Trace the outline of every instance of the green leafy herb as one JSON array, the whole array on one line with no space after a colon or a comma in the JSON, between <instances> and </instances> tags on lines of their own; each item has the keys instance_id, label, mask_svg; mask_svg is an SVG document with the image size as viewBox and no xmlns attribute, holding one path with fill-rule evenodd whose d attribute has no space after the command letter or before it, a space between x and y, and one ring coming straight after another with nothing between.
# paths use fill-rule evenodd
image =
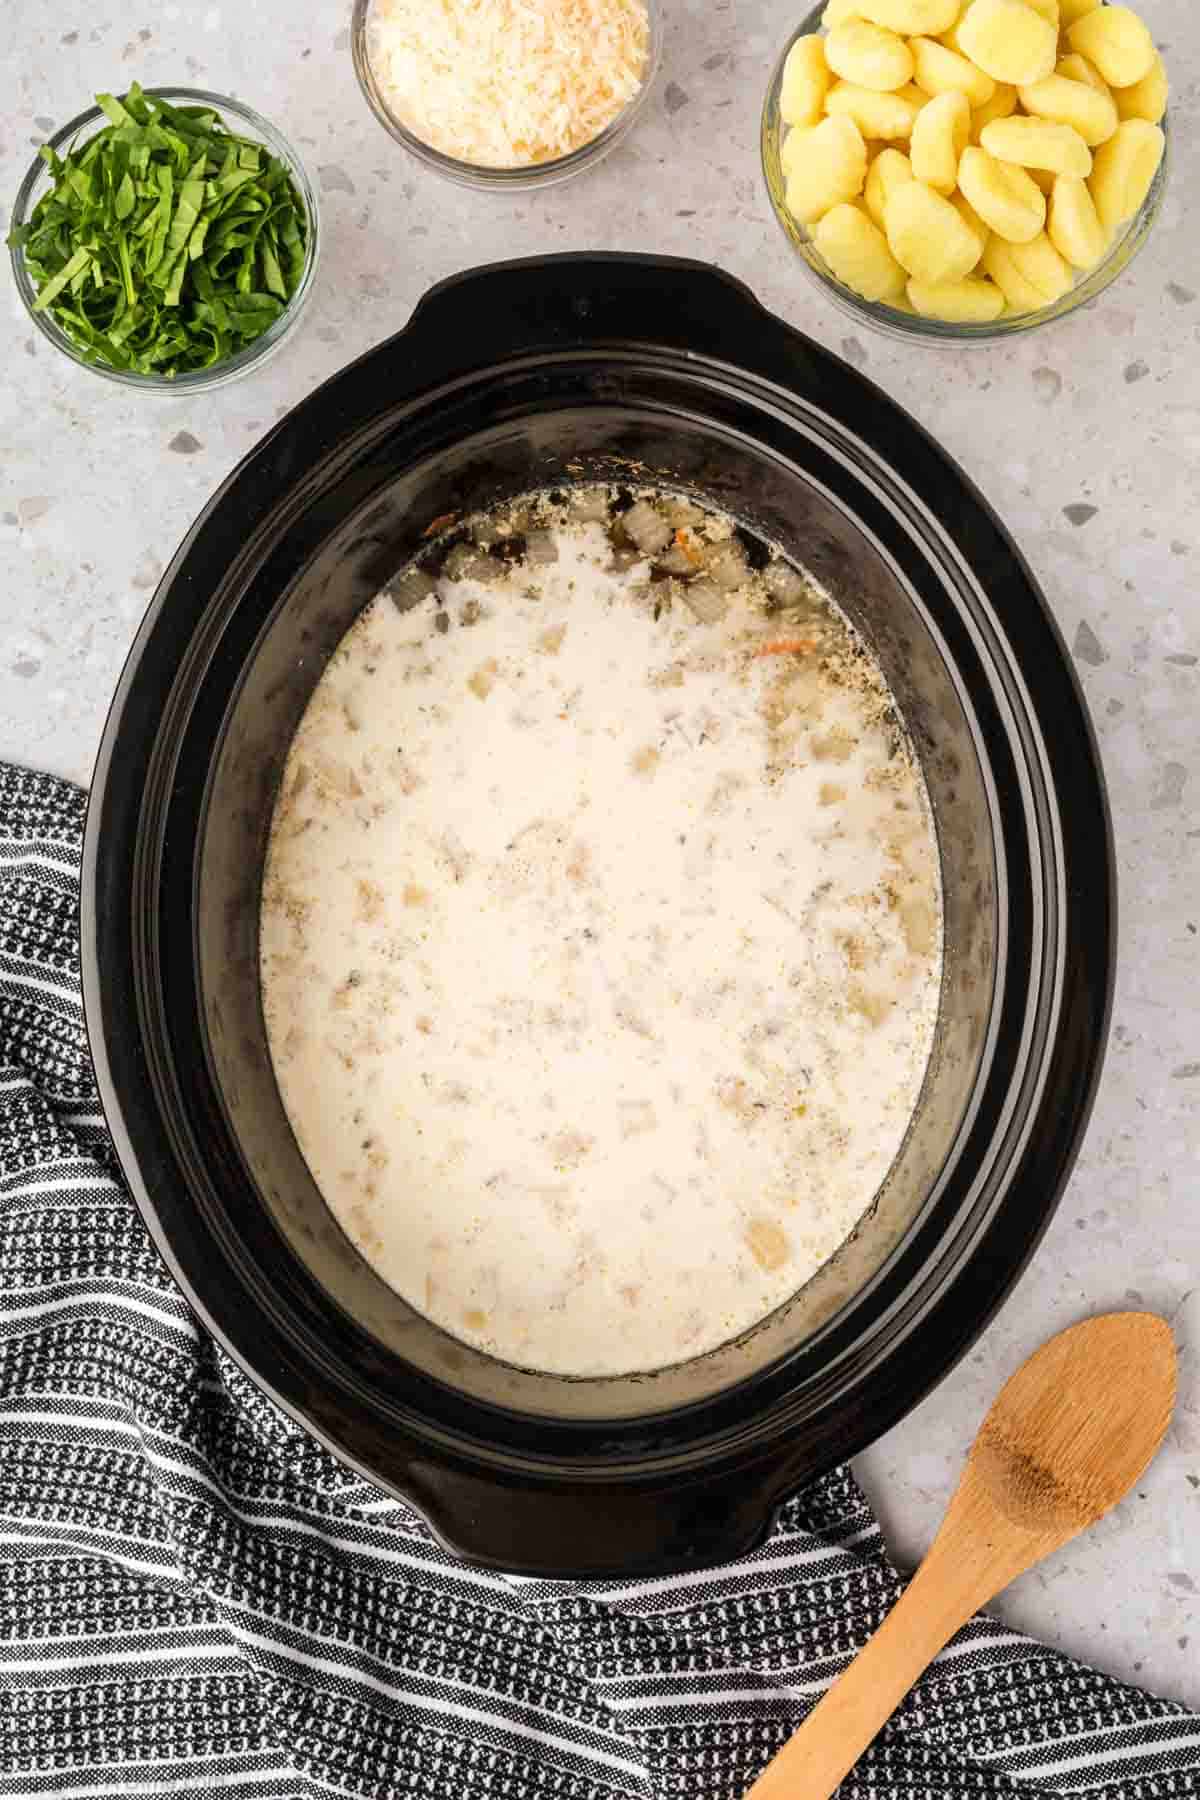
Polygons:
<instances>
[{"instance_id":1,"label":"green leafy herb","mask_svg":"<svg viewBox=\"0 0 1200 1800\"><path fill-rule=\"evenodd\" d=\"M43 146L53 184L7 243L22 250L37 293L35 312L48 312L89 362L138 373L170 376L210 367L247 347L280 317L300 285L311 224L288 167L264 146L230 131L213 108L171 105L134 85L122 99L104 93L95 97L110 123L63 156Z\"/></svg>"}]
</instances>

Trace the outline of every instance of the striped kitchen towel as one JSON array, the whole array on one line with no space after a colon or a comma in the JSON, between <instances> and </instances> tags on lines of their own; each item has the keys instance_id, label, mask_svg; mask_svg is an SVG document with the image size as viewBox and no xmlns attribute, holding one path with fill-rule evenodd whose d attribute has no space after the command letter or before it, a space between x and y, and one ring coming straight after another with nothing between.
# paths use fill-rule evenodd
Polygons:
<instances>
[{"instance_id":1,"label":"striped kitchen towel","mask_svg":"<svg viewBox=\"0 0 1200 1800\"><path fill-rule=\"evenodd\" d=\"M865 1499L844 1469L792 1500L764 1548L734 1565L674 1579L578 1584L516 1581L464 1567L438 1548L412 1511L348 1472L268 1403L201 1330L169 1278L116 1174L91 1072L78 992L77 881L85 797L65 782L0 766L0 1795L62 1799L219 1793L231 1800L319 1800L326 1795L435 1800L734 1800L885 1613L900 1587ZM1093 1672L981 1619L945 1652L843 1788L853 1800L1085 1794L1100 1800L1166 1800L1200 1795L1200 1718Z\"/></svg>"}]
</instances>

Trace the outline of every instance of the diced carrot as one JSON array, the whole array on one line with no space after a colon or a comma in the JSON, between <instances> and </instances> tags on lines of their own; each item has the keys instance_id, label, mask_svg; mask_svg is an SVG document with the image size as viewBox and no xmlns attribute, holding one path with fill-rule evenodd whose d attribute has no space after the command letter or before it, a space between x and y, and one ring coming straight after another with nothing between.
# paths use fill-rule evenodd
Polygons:
<instances>
[{"instance_id":1,"label":"diced carrot","mask_svg":"<svg viewBox=\"0 0 1200 1800\"><path fill-rule=\"evenodd\" d=\"M439 516L432 520L422 533L422 537L426 539L437 534L454 523L458 515L451 512Z\"/></svg>"},{"instance_id":2,"label":"diced carrot","mask_svg":"<svg viewBox=\"0 0 1200 1800\"><path fill-rule=\"evenodd\" d=\"M674 538L674 543L688 558L694 564L699 564L701 559L699 551L693 544L685 527L675 529Z\"/></svg>"},{"instance_id":3,"label":"diced carrot","mask_svg":"<svg viewBox=\"0 0 1200 1800\"><path fill-rule=\"evenodd\" d=\"M815 641L802 638L790 638L771 641L759 647L754 653L756 657L786 654L806 655L812 653L816 648Z\"/></svg>"}]
</instances>

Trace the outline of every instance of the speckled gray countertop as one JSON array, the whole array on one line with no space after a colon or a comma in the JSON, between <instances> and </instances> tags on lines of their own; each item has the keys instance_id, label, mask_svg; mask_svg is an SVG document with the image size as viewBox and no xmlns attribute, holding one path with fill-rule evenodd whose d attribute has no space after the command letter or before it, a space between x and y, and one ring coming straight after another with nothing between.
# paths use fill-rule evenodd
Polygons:
<instances>
[{"instance_id":1,"label":"speckled gray countertop","mask_svg":"<svg viewBox=\"0 0 1200 1800\"><path fill-rule=\"evenodd\" d=\"M297 144L321 182L326 238L320 283L299 334L265 370L207 398L146 401L67 365L29 326L8 290L0 508L0 755L87 781L110 694L142 611L168 558L209 493L276 418L347 361L402 326L426 287L457 269L515 254L621 248L700 256L742 277L767 305L869 374L949 447L1005 519L1040 578L1073 654L1097 724L1112 795L1122 882L1121 956L1110 1055L1084 1155L1035 1263L973 1354L911 1417L860 1460L896 1555L914 1561L925 1547L979 1418L1001 1380L1041 1339L1090 1310L1146 1305L1172 1318L1184 1359L1181 1402L1168 1445L1138 1492L1097 1530L1006 1594L1003 1618L1163 1694L1200 1705L1200 653L1200 233L1188 201L1200 181L1200 47L1191 0L1146 0L1145 10L1172 72L1173 180L1163 219L1139 261L1104 299L1075 319L1001 348L948 353L901 346L848 324L794 267L762 193L757 154L758 107L771 64L797 13L781 0L667 0L666 52L657 90L634 136L601 168L545 195L504 200L457 190L424 173L379 129L359 97L347 49L349 0L60 0L9 0L0 197L11 199L37 143L101 87L180 82L237 94L276 121Z\"/></svg>"}]
</instances>

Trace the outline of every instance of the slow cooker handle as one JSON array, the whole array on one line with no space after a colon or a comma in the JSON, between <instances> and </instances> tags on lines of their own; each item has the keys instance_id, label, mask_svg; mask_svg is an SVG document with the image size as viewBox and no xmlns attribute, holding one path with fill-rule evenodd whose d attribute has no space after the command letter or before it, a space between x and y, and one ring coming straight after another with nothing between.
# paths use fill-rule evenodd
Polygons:
<instances>
[{"instance_id":1,"label":"slow cooker handle","mask_svg":"<svg viewBox=\"0 0 1200 1800\"><path fill-rule=\"evenodd\" d=\"M814 1478L815 1470L802 1466L792 1447L784 1449L758 1467L686 1477L615 1491L613 1487L516 1485L481 1477L471 1469L416 1459L405 1466L401 1487L404 1498L417 1508L445 1547L470 1562L532 1577L593 1579L646 1578L723 1565L749 1553L766 1538L786 1493Z\"/></svg>"},{"instance_id":2,"label":"slow cooker handle","mask_svg":"<svg viewBox=\"0 0 1200 1800\"><path fill-rule=\"evenodd\" d=\"M621 253L588 253L512 261L467 271L437 285L420 301L406 329L394 341L421 386L516 355L525 356L616 340L677 347L690 353L736 359L740 365L759 366L759 347L769 338L816 349L767 313L745 284L707 264L684 259Z\"/></svg>"}]
</instances>

